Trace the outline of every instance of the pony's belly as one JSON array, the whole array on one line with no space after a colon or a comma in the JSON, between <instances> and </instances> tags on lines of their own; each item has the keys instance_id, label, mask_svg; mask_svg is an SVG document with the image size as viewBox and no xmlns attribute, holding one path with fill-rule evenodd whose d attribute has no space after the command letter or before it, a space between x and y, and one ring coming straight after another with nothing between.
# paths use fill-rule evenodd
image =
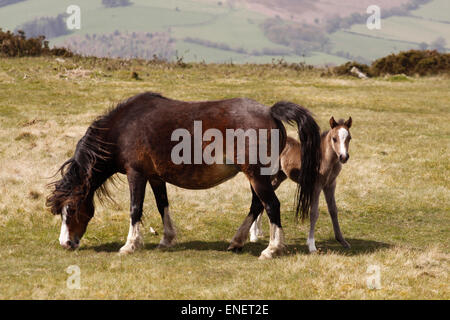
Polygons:
<instances>
[{"instance_id":1,"label":"pony's belly","mask_svg":"<svg viewBox=\"0 0 450 320\"><path fill-rule=\"evenodd\" d=\"M234 177L239 172L239 168L234 165L183 165L175 166L160 175L166 182L182 188L191 189L207 189L218 185Z\"/></svg>"}]
</instances>

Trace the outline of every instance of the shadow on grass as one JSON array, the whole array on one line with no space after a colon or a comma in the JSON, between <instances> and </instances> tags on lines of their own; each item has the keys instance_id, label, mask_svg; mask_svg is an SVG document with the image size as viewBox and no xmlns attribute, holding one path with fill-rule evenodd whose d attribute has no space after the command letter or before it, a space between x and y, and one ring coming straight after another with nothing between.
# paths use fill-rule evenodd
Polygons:
<instances>
[{"instance_id":1,"label":"shadow on grass","mask_svg":"<svg viewBox=\"0 0 450 320\"><path fill-rule=\"evenodd\" d=\"M322 241L317 241L316 244L319 252L330 252L349 256L370 253L382 249L390 248L392 245L386 243L369 240L348 238L347 240L352 247L348 249L342 247L338 242L333 239ZM187 241L178 243L174 247L164 250L174 252L187 250L212 251L226 251L230 242L222 241ZM82 247L79 250L93 250L97 252L118 252L124 243L118 242L112 242L99 245ZM261 252L268 246L268 240L262 240L256 243L247 242L243 248L242 252L251 254L255 256L259 256ZM293 240L294 243L287 244L287 254L290 255L298 253L307 254L308 250L304 238L297 238ZM145 244L145 250L156 250L158 244L154 243Z\"/></svg>"}]
</instances>

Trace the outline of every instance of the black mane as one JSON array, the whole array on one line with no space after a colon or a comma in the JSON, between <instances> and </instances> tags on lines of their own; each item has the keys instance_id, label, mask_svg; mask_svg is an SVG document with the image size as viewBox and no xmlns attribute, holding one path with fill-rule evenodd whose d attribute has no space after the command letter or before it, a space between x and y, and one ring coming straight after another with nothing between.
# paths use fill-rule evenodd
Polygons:
<instances>
[{"instance_id":1,"label":"black mane","mask_svg":"<svg viewBox=\"0 0 450 320\"><path fill-rule=\"evenodd\" d=\"M103 183L111 176L106 173L102 176L98 176L97 172L108 172L108 161L110 160L114 144L107 141L106 136L110 127L112 120L125 109L136 101L142 99L149 99L158 98L167 99L158 93L150 92L146 92L132 97L118 104L103 115L97 118L88 128L85 135L78 141L74 155L63 164L58 170L61 174L61 179L49 184L49 187L53 189L51 193L47 199L46 204L51 210L52 214L60 214L64 205L69 205L75 209L83 201L93 196L95 190L100 199L106 198L110 198L107 186Z\"/></svg>"}]
</instances>

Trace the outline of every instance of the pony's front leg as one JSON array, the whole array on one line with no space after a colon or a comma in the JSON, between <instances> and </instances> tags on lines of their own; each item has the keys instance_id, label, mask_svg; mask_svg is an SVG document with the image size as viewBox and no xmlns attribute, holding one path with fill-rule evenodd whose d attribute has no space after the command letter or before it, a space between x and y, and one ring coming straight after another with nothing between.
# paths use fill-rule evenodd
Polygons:
<instances>
[{"instance_id":1,"label":"pony's front leg","mask_svg":"<svg viewBox=\"0 0 450 320\"><path fill-rule=\"evenodd\" d=\"M332 221L335 237L336 240L345 248L350 248L350 244L345 240L340 229L339 223L338 220L338 212L335 200L335 195L336 181L334 181L331 185L325 188L324 189L324 193L327 204L328 210Z\"/></svg>"},{"instance_id":2,"label":"pony's front leg","mask_svg":"<svg viewBox=\"0 0 450 320\"><path fill-rule=\"evenodd\" d=\"M120 254L127 254L132 253L136 250L142 248L144 244L140 229L142 213L143 203L145 195L145 190L147 179L142 175L135 171L133 171L129 173L128 172L127 176L129 184L130 194L130 225L129 232L126 243L120 250Z\"/></svg>"},{"instance_id":3,"label":"pony's front leg","mask_svg":"<svg viewBox=\"0 0 450 320\"><path fill-rule=\"evenodd\" d=\"M308 237L307 242L309 252L312 253L316 252L317 250L314 237L315 226L319 216L319 202L320 192L321 192L320 188L316 188L314 192L313 197L311 202L310 221L310 228Z\"/></svg>"},{"instance_id":4,"label":"pony's front leg","mask_svg":"<svg viewBox=\"0 0 450 320\"><path fill-rule=\"evenodd\" d=\"M162 180L158 179L151 179L150 182L155 198L158 209L161 216L164 228L164 233L163 237L158 246L158 248L167 248L172 246L175 244L176 234L174 226L170 216L170 214L167 193L166 187L166 183Z\"/></svg>"}]
</instances>

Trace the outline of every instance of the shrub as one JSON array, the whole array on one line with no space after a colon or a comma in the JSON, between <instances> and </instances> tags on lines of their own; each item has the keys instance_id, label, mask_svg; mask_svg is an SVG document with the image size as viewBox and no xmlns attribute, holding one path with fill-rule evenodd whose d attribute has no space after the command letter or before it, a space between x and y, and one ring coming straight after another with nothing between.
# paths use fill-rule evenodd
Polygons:
<instances>
[{"instance_id":1,"label":"shrub","mask_svg":"<svg viewBox=\"0 0 450 320\"><path fill-rule=\"evenodd\" d=\"M358 68L359 70L368 76L371 76L370 67L367 65L359 63L355 61L351 61L353 62L348 62L342 65L338 66L333 69L334 74L339 75L346 75L358 77L355 74L350 71L354 67Z\"/></svg>"},{"instance_id":2,"label":"shrub","mask_svg":"<svg viewBox=\"0 0 450 320\"><path fill-rule=\"evenodd\" d=\"M397 54L392 54L374 61L371 66L371 73L376 76L388 74L398 74L413 75L417 74L422 75L431 75L450 72L450 54L439 53L437 50L410 50L409 51L401 52Z\"/></svg>"},{"instance_id":3,"label":"shrub","mask_svg":"<svg viewBox=\"0 0 450 320\"><path fill-rule=\"evenodd\" d=\"M16 34L10 31L3 32L0 27L0 56L14 57L29 56L51 55L56 56L73 56L73 53L69 50L65 48L56 48L50 49L47 41L45 40L45 36L26 38L25 31L19 30Z\"/></svg>"}]
</instances>

